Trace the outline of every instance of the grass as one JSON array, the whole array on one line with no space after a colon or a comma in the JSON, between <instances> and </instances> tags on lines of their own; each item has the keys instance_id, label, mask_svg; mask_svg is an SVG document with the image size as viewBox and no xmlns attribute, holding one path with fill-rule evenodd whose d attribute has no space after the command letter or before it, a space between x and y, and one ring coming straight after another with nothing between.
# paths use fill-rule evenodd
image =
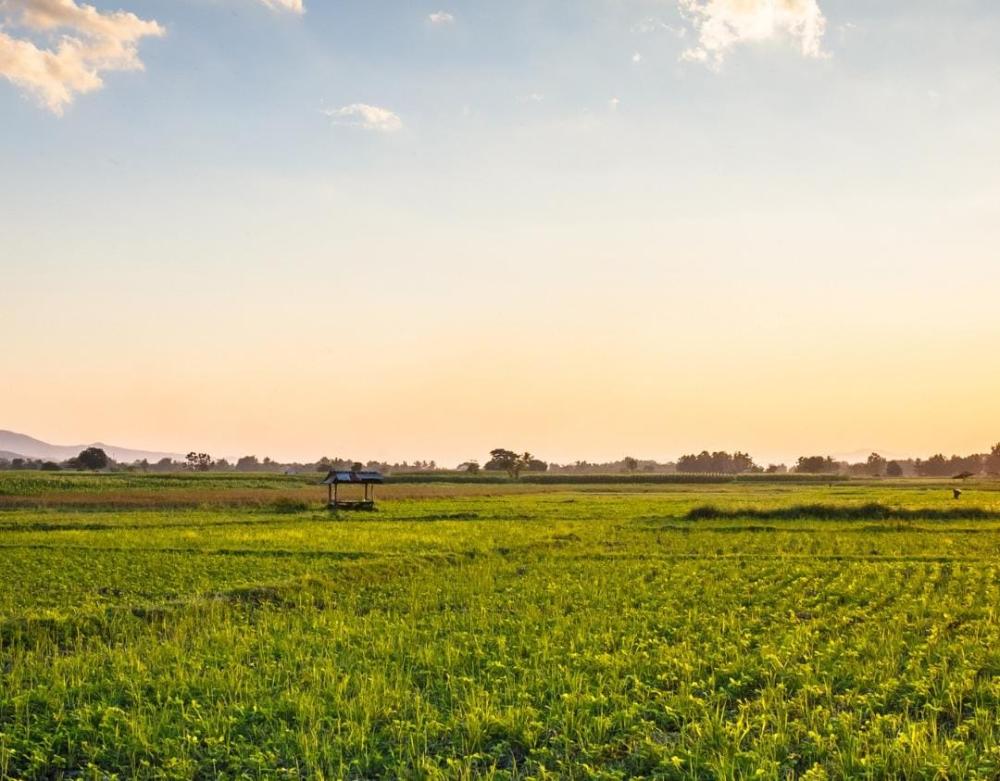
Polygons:
<instances>
[{"instance_id":1,"label":"grass","mask_svg":"<svg viewBox=\"0 0 1000 781\"><path fill-rule=\"evenodd\" d=\"M266 506L276 501L314 501L321 474L306 472L294 475L224 472L196 473L121 473L43 472L0 471L0 509L29 507L114 509ZM470 475L463 473L418 473L393 474L378 490L379 495L391 498L415 498L463 496L489 496L500 494L566 490L568 485L585 492L601 490L629 490L647 492L663 486L730 486L780 484L829 484L846 480L837 476L752 474L748 475L619 474L615 475L526 474L516 481L501 473L492 472Z\"/></svg>"},{"instance_id":2,"label":"grass","mask_svg":"<svg viewBox=\"0 0 1000 781\"><path fill-rule=\"evenodd\" d=\"M0 474L8 509L0 511L0 778L927 778L997 778L1000 764L1000 484L971 483L958 503L946 483L894 482L522 486L388 486L376 514L332 516L322 506L326 491L290 478L262 476L262 485L226 484L246 499L216 506L214 477L186 476L180 489L90 476L52 487L48 476L21 475L18 490ZM126 496L133 491L165 502L105 507L80 496ZM18 505L16 499L60 494L55 505Z\"/></svg>"}]
</instances>

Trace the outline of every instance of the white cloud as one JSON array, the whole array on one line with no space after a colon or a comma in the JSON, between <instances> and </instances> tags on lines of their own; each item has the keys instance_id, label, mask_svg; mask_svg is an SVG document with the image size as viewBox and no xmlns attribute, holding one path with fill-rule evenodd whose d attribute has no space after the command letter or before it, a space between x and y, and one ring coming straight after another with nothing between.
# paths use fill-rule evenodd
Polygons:
<instances>
[{"instance_id":1,"label":"white cloud","mask_svg":"<svg viewBox=\"0 0 1000 781\"><path fill-rule=\"evenodd\" d=\"M617 97L612 97L609 101L609 108L612 112L617 111L620 104L620 99Z\"/></svg>"},{"instance_id":2,"label":"white cloud","mask_svg":"<svg viewBox=\"0 0 1000 781\"><path fill-rule=\"evenodd\" d=\"M73 0L0 0L0 75L33 96L45 107L59 115L77 96L103 87L102 73L113 71L143 70L143 65L138 55L138 43L142 38L162 36L166 30L155 21L142 19L126 11L104 12L85 4L79 5Z\"/></svg>"},{"instance_id":3,"label":"white cloud","mask_svg":"<svg viewBox=\"0 0 1000 781\"><path fill-rule=\"evenodd\" d=\"M691 23L698 38L697 44L683 53L683 59L704 62L714 67L720 66L731 49L740 44L786 38L796 42L803 56L814 58L823 57L822 40L826 27L826 20L816 0L679 0L681 10Z\"/></svg>"},{"instance_id":4,"label":"white cloud","mask_svg":"<svg viewBox=\"0 0 1000 781\"><path fill-rule=\"evenodd\" d=\"M399 116L388 109L361 103L355 103L335 109L329 109L323 112L333 119L334 124L384 132L394 132L402 129L402 122Z\"/></svg>"},{"instance_id":5,"label":"white cloud","mask_svg":"<svg viewBox=\"0 0 1000 781\"><path fill-rule=\"evenodd\" d=\"M302 0L260 0L267 6L275 10L280 10L289 11L298 14L303 14L305 10L303 4Z\"/></svg>"},{"instance_id":6,"label":"white cloud","mask_svg":"<svg viewBox=\"0 0 1000 781\"><path fill-rule=\"evenodd\" d=\"M631 58L632 62L637 64L641 62L642 56L640 52L634 52Z\"/></svg>"},{"instance_id":7,"label":"white cloud","mask_svg":"<svg viewBox=\"0 0 1000 781\"><path fill-rule=\"evenodd\" d=\"M428 21L435 25L445 25L454 23L455 17L450 13L443 11L437 11L428 15Z\"/></svg>"}]
</instances>

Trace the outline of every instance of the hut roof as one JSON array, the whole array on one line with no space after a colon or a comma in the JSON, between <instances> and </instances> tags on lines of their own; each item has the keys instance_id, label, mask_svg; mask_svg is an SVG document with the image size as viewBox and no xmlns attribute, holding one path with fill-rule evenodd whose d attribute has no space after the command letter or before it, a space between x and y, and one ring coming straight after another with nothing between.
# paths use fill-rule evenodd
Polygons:
<instances>
[{"instance_id":1,"label":"hut roof","mask_svg":"<svg viewBox=\"0 0 1000 781\"><path fill-rule=\"evenodd\" d=\"M328 475L321 484L347 483L362 484L384 483L384 476L378 471L349 471L331 470Z\"/></svg>"}]
</instances>

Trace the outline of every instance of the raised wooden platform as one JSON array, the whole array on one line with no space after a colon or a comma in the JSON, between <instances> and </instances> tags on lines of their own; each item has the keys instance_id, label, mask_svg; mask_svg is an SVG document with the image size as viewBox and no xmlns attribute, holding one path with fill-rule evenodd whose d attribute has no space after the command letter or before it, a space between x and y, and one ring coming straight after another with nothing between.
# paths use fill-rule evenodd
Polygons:
<instances>
[{"instance_id":1,"label":"raised wooden platform","mask_svg":"<svg viewBox=\"0 0 1000 781\"><path fill-rule=\"evenodd\" d=\"M376 508L373 500L362 501L332 501L328 503L328 509L333 510L364 511L372 511Z\"/></svg>"},{"instance_id":2,"label":"raised wooden platform","mask_svg":"<svg viewBox=\"0 0 1000 781\"><path fill-rule=\"evenodd\" d=\"M378 471L345 471L331 470L326 479L321 482L328 486L328 506L329 510L370 511L375 510L375 485L385 482L383 477ZM356 500L343 500L338 495L339 485L359 486L363 487L363 498Z\"/></svg>"}]
</instances>

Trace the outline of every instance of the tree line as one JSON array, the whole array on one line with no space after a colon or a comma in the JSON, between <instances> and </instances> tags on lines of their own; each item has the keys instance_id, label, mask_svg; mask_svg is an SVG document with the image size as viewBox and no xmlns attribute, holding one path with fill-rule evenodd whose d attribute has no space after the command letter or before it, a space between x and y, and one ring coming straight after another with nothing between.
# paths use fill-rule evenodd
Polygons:
<instances>
[{"instance_id":1,"label":"tree line","mask_svg":"<svg viewBox=\"0 0 1000 781\"><path fill-rule=\"evenodd\" d=\"M0 470L23 469L50 471L68 470L166 472L185 470L199 472L326 472L330 470L376 470L387 474L442 471L457 471L474 474L484 471L504 472L514 480L523 473L548 472L575 474L654 473L723 474L780 473L830 474L871 477L972 477L983 474L1000 475L1000 443L996 443L989 452L964 456L936 454L926 459L917 458L889 460L877 453L871 453L865 461L854 463L839 461L828 455L800 456L792 467L782 464L759 465L746 452L708 451L682 455L677 461L664 463L627 456L614 462L594 463L580 460L570 464L547 463L526 451L520 452L506 448L493 448L482 467L476 459L464 462L454 470L441 470L434 460L390 463L381 461L323 457L312 463L284 463L251 455L241 457L233 463L200 451L190 451L182 462L167 457L152 463L145 460L124 464L115 463L101 447L86 448L73 458L60 462L26 458L0 459Z\"/></svg>"},{"instance_id":2,"label":"tree line","mask_svg":"<svg viewBox=\"0 0 1000 781\"><path fill-rule=\"evenodd\" d=\"M1000 475L1000 443L996 443L988 453L946 457L940 453L927 458L889 460L877 453L871 453L865 461L854 463L836 460L832 457L820 455L800 456L792 468L782 464L770 464L765 468L757 465L749 455L738 451L733 454L720 452L683 455L677 462L677 472L733 474L758 472L771 474L789 472L808 474L837 474L870 477L971 477L983 474Z\"/></svg>"},{"instance_id":3,"label":"tree line","mask_svg":"<svg viewBox=\"0 0 1000 781\"><path fill-rule=\"evenodd\" d=\"M84 450L75 457L59 462L49 460L25 458L0 459L0 470L29 470L58 471L62 470L117 471L164 473L183 471L210 472L280 472L295 473L312 472L325 473L332 469L341 470L359 470L368 469L386 472L417 472L438 470L435 460L418 460L411 463L406 461L392 463L373 460L362 462L355 459L323 457L314 462L282 462L266 457L261 459L254 455L243 456L232 462L224 458L215 458L207 453L192 450L181 460L165 457L156 461L138 460L128 463L115 461L101 448L92 447Z\"/></svg>"}]
</instances>

